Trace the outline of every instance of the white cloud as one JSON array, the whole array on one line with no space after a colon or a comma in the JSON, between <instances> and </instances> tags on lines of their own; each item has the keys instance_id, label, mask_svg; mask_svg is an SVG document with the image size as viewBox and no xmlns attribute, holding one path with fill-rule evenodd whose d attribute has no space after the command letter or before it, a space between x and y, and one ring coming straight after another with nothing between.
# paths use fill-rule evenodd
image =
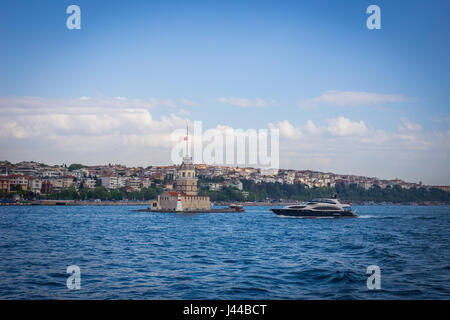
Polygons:
<instances>
[{"instance_id":1,"label":"white cloud","mask_svg":"<svg viewBox=\"0 0 450 320\"><path fill-rule=\"evenodd\" d=\"M217 101L224 104L228 104L236 106L245 108L248 107L265 107L270 106L275 104L275 100L271 99L269 102L259 97L254 99L241 98L227 97L221 97L217 99Z\"/></svg>"},{"instance_id":2,"label":"white cloud","mask_svg":"<svg viewBox=\"0 0 450 320\"><path fill-rule=\"evenodd\" d=\"M288 138L291 139L296 139L301 137L302 133L301 129L299 128L294 127L288 120L284 120L279 122L275 124L269 123L269 128L279 129L280 135L282 137Z\"/></svg>"},{"instance_id":3,"label":"white cloud","mask_svg":"<svg viewBox=\"0 0 450 320\"><path fill-rule=\"evenodd\" d=\"M361 136L366 134L370 131L368 129L362 120L358 122L354 122L342 116L334 119L327 119L328 126L317 126L312 120L308 120L303 127L296 127L287 120L280 121L275 124L269 123L269 128L276 128L280 130L280 135L285 138L294 139L304 138L306 136L326 136L330 137L335 136Z\"/></svg>"},{"instance_id":4,"label":"white cloud","mask_svg":"<svg viewBox=\"0 0 450 320\"><path fill-rule=\"evenodd\" d=\"M300 106L304 108L311 108L320 105L324 105L350 107L374 105L380 105L386 103L394 103L411 101L414 99L409 99L400 94L386 94L380 93L360 92L329 90L324 92L321 96L301 101Z\"/></svg>"},{"instance_id":5,"label":"white cloud","mask_svg":"<svg viewBox=\"0 0 450 320\"><path fill-rule=\"evenodd\" d=\"M21 139L27 136L27 134L25 130L21 127L20 127L16 121L11 120L4 123L0 128L0 137L11 138Z\"/></svg>"},{"instance_id":6,"label":"white cloud","mask_svg":"<svg viewBox=\"0 0 450 320\"><path fill-rule=\"evenodd\" d=\"M176 103L173 100L169 99L161 99L153 97L150 97L148 98L153 108L154 107L165 107L174 108L176 107Z\"/></svg>"},{"instance_id":7,"label":"white cloud","mask_svg":"<svg viewBox=\"0 0 450 320\"><path fill-rule=\"evenodd\" d=\"M189 110L185 109L180 109L178 112L178 114L186 116L190 116L190 114L191 114Z\"/></svg>"},{"instance_id":8,"label":"white cloud","mask_svg":"<svg viewBox=\"0 0 450 320\"><path fill-rule=\"evenodd\" d=\"M316 126L312 120L308 120L306 123L305 128L306 132L307 132L311 134L315 134L319 133L321 129Z\"/></svg>"},{"instance_id":9,"label":"white cloud","mask_svg":"<svg viewBox=\"0 0 450 320\"><path fill-rule=\"evenodd\" d=\"M420 131L422 130L422 126L416 123L414 123L408 120L403 118L402 120L401 118L402 126L399 127L399 130L404 131Z\"/></svg>"},{"instance_id":10,"label":"white cloud","mask_svg":"<svg viewBox=\"0 0 450 320\"><path fill-rule=\"evenodd\" d=\"M335 119L328 120L329 125L328 130L332 135L343 136L352 135L356 135L360 136L365 134L369 131L362 120L358 122L353 122L346 118L342 116Z\"/></svg>"},{"instance_id":11,"label":"white cloud","mask_svg":"<svg viewBox=\"0 0 450 320\"><path fill-rule=\"evenodd\" d=\"M155 119L149 109L151 103L147 100L105 98L101 99L94 98L86 100L74 99L51 99L27 97L0 97L0 149L4 158L13 161L32 159L51 163L72 162L83 162L89 164L120 162L128 165L165 164L170 163L170 151L175 142L170 139L173 130L186 128L187 114L175 109L176 114L170 112L165 116ZM425 182L427 175L443 184L450 175L450 171L447 164L450 153L450 131L426 131L421 125L405 119L399 120L398 130L388 131L371 128L364 121L341 116L333 119L324 119L321 123L308 120L300 125L293 123L291 119L268 124L268 128L278 128L280 132L280 163L283 168L312 169L341 173L370 174L391 177L418 177ZM235 130L237 129L217 123L216 130Z\"/></svg>"},{"instance_id":12,"label":"white cloud","mask_svg":"<svg viewBox=\"0 0 450 320\"><path fill-rule=\"evenodd\" d=\"M122 110L126 108L143 109L151 109L159 107L164 107L175 108L176 104L171 99L162 99L151 97L147 99L128 99L123 97L107 98L96 98L82 97L78 99L57 99L34 97L0 97L0 114L9 113L27 113L30 111L37 111L42 114L53 114L62 110L66 113L78 114L83 113L88 113L97 114L100 112L115 112L115 110Z\"/></svg>"},{"instance_id":13,"label":"white cloud","mask_svg":"<svg viewBox=\"0 0 450 320\"><path fill-rule=\"evenodd\" d=\"M0 138L32 139L45 140L50 138L54 141L76 142L81 144L69 146L74 150L80 147L93 144L101 138L103 142L109 140L110 145L119 145L121 141L128 144L122 146L125 148L133 143L147 139L154 145L161 145L165 141L170 141L170 135L173 130L185 126L186 120L172 114L162 117L158 120L154 120L149 110L156 104L163 104L167 102L156 102L154 98L149 100L108 98L100 99L48 99L28 97L0 97L0 120L3 124L0 128Z\"/></svg>"},{"instance_id":14,"label":"white cloud","mask_svg":"<svg viewBox=\"0 0 450 320\"><path fill-rule=\"evenodd\" d=\"M447 164L450 156L450 130L444 131L425 131L420 125L409 122L401 121L402 125L397 130L389 131L368 127L362 120L356 121L341 117L337 118L325 120L323 124L317 125L309 119L304 125L296 126L291 123L290 131L302 131L301 135L294 139L289 135L280 135L280 166L286 168L308 169L348 174L357 174L369 176L377 176L381 178L392 178L399 177L408 181L421 181L432 184L449 184L450 170Z\"/></svg>"},{"instance_id":15,"label":"white cloud","mask_svg":"<svg viewBox=\"0 0 450 320\"><path fill-rule=\"evenodd\" d=\"M182 104L186 106L191 107L199 106L199 104L197 102L190 100L186 98L183 98L180 100Z\"/></svg>"},{"instance_id":16,"label":"white cloud","mask_svg":"<svg viewBox=\"0 0 450 320\"><path fill-rule=\"evenodd\" d=\"M308 120L305 125L296 127L287 120L280 121L275 124L269 123L268 128L275 128L280 130L280 137L289 141L286 145L291 147L292 140L296 140L295 148L291 148L289 152L303 151L307 153L314 151L310 157L318 157L329 158L329 152L336 151L340 148L347 149L350 145L352 152L356 152L358 147L365 150L370 150L377 151L381 150L388 151L397 150L422 151L427 149L442 148L442 151L449 152L450 146L450 139L447 141L445 137L450 137L450 129L446 132L440 131L422 132L422 127L418 124L410 122L404 119L401 120L403 125L399 127L397 131L386 131L378 129L372 129L367 127L363 120L353 121L347 118L340 116L341 117L325 120L326 125L316 125L312 120ZM320 154L315 153L321 150L325 152Z\"/></svg>"}]
</instances>

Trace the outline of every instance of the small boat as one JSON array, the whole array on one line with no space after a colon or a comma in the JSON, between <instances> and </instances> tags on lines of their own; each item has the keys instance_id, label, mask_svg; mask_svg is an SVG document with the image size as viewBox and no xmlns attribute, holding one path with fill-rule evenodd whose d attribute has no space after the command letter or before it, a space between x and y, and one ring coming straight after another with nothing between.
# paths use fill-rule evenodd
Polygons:
<instances>
[{"instance_id":1,"label":"small boat","mask_svg":"<svg viewBox=\"0 0 450 320\"><path fill-rule=\"evenodd\" d=\"M314 199L306 203L302 204L295 205L291 205L281 208L275 208L269 209L273 212L278 215L285 216L300 217L309 218L327 218L350 217L357 217L356 212L353 212L349 204L341 204L338 199L334 198L327 198L325 199Z\"/></svg>"},{"instance_id":2,"label":"small boat","mask_svg":"<svg viewBox=\"0 0 450 320\"><path fill-rule=\"evenodd\" d=\"M230 210L231 209L233 209L237 212L244 212L243 206L242 205L233 204L229 205Z\"/></svg>"}]
</instances>

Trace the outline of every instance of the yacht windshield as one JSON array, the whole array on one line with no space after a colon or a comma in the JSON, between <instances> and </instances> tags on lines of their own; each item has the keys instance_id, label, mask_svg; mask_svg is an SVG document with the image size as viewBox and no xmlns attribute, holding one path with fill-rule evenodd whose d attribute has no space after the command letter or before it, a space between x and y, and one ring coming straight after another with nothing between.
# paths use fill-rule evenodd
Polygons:
<instances>
[{"instance_id":1,"label":"yacht windshield","mask_svg":"<svg viewBox=\"0 0 450 320\"><path fill-rule=\"evenodd\" d=\"M337 204L336 201L335 201L331 199L314 199L307 203L310 205L319 203L336 204Z\"/></svg>"}]
</instances>

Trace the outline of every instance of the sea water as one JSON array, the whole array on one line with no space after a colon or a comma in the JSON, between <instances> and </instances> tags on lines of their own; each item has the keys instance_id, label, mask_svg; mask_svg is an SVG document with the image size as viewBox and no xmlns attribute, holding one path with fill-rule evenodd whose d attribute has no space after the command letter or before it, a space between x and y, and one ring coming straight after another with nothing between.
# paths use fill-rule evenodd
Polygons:
<instances>
[{"instance_id":1,"label":"sea water","mask_svg":"<svg viewBox=\"0 0 450 320\"><path fill-rule=\"evenodd\" d=\"M246 207L243 213L191 214L134 212L139 207L121 206L0 206L0 299L450 299L450 206L354 206L359 214L359 218L327 219L304 219L279 217L272 213L269 207ZM367 267L377 265L380 270L380 289L369 290ZM79 266L80 289L68 289L67 280L72 274L66 272L69 266Z\"/></svg>"}]
</instances>

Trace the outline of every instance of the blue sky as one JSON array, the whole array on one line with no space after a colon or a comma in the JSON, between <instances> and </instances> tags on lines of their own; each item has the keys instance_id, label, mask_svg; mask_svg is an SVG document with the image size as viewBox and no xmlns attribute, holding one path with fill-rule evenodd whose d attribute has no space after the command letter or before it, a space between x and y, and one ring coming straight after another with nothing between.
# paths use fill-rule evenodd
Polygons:
<instances>
[{"instance_id":1,"label":"blue sky","mask_svg":"<svg viewBox=\"0 0 450 320\"><path fill-rule=\"evenodd\" d=\"M33 155L35 160L59 163L80 161L98 163L106 161L139 164L164 161L151 152L140 158L137 151L115 160L114 150L106 148L100 156L85 148L61 149L53 139L38 150L28 151L42 141L41 136L27 133L32 118L23 119L13 106L20 97L41 98L59 114L67 114L65 102L85 97L101 101L116 97L145 100L152 96L153 104L149 111L153 121L172 115L181 119L202 120L206 128L222 125L237 128L265 128L270 123L281 129L281 166L298 168L393 177L439 184L450 184L449 157L449 98L450 44L448 40L450 3L446 1L353 1L29 1L1 1L0 6L0 35L3 43L0 52L0 95L4 100L1 106L5 133L9 127L24 131L23 135L0 137L3 158L18 161ZM355 137L308 136L305 125L309 120L329 133L333 120L340 117L350 120L341 124L359 130ZM367 30L365 10L371 3L381 7L381 30ZM81 30L68 30L65 23L68 16L64 11L72 3L81 7ZM309 160L304 157L313 147L304 144L311 140L325 147ZM348 148L355 154L351 159L336 149ZM384 136L373 143L366 142L378 134ZM290 126L298 129L299 135L289 134ZM365 129L355 126L362 121ZM58 135L57 130L47 135Z\"/></svg>"}]
</instances>

